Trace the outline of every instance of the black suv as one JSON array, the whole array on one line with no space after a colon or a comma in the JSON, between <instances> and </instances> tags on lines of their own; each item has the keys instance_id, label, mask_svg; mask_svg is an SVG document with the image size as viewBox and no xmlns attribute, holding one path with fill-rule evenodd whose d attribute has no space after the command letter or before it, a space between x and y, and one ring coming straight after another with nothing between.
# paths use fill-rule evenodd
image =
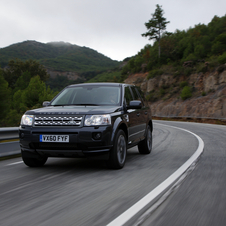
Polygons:
<instances>
[{"instance_id":1,"label":"black suv","mask_svg":"<svg viewBox=\"0 0 226 226\"><path fill-rule=\"evenodd\" d=\"M27 111L22 117L19 132L21 151L23 160L26 165L32 167L43 166L49 157L85 157L106 160L109 167L119 169L123 167L125 163L128 148L138 145L138 149L141 154L149 154L152 149L152 132L153 128L150 109L144 102L137 88L132 85L116 83L84 83L68 86L64 89L50 102L45 101L42 108Z\"/></svg>"}]
</instances>

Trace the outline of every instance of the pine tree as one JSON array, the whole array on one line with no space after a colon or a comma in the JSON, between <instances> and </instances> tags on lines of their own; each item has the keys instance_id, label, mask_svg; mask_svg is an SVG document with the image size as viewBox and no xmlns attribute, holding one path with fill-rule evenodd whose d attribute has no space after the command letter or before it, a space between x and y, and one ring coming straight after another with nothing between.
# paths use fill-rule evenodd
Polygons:
<instances>
[{"instance_id":1,"label":"pine tree","mask_svg":"<svg viewBox=\"0 0 226 226\"><path fill-rule=\"evenodd\" d=\"M166 29L166 25L170 22L165 20L167 19L163 17L164 12L162 8L161 7L163 6L159 6L157 3L156 8L154 14L152 14L152 19L149 20L145 25L148 31L145 33L141 35L144 37L149 37L149 40L155 39L158 43L158 50L159 48L158 55L160 59L161 52L160 41L163 33Z\"/></svg>"}]
</instances>

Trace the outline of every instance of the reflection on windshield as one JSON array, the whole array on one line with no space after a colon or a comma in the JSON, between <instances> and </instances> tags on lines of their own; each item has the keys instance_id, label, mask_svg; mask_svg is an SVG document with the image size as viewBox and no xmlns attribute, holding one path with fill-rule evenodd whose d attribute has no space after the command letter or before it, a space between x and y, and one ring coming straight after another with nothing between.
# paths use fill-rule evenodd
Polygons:
<instances>
[{"instance_id":1,"label":"reflection on windshield","mask_svg":"<svg viewBox=\"0 0 226 226\"><path fill-rule=\"evenodd\" d=\"M65 89L52 101L51 105L54 106L61 106L82 105L87 105L91 106L102 105L120 105L120 100L121 96L120 91L120 87L108 86L76 86L74 87L69 87Z\"/></svg>"}]
</instances>

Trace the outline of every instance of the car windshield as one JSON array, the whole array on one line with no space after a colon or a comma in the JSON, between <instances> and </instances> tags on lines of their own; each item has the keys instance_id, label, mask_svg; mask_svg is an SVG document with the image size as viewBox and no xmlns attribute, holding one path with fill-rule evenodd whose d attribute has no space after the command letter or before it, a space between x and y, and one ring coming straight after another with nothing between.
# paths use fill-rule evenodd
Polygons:
<instances>
[{"instance_id":1,"label":"car windshield","mask_svg":"<svg viewBox=\"0 0 226 226\"><path fill-rule=\"evenodd\" d=\"M73 86L65 88L51 103L52 106L54 106L81 105L120 105L121 95L121 90L119 86L105 86L101 85L101 86L94 85L90 86L85 85L83 86Z\"/></svg>"}]
</instances>

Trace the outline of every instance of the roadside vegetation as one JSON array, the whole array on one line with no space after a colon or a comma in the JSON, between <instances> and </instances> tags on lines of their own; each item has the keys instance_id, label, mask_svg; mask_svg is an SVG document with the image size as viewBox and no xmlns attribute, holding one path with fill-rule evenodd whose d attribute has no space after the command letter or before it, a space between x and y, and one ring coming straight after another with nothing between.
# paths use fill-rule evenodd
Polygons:
<instances>
[{"instance_id":1,"label":"roadside vegetation","mask_svg":"<svg viewBox=\"0 0 226 226\"><path fill-rule=\"evenodd\" d=\"M15 61L13 60L9 62L8 68L4 70L0 70L0 127L11 126L19 126L20 119L22 115L26 110L41 107L43 101L47 100L51 100L56 94L50 88L46 86L45 82L49 76L46 71L44 67L37 62L33 60L29 60L25 61L17 60Z\"/></svg>"},{"instance_id":2,"label":"roadside vegetation","mask_svg":"<svg viewBox=\"0 0 226 226\"><path fill-rule=\"evenodd\" d=\"M178 78L182 77L186 80L191 74L211 72L217 71L219 73L223 72L226 68L226 15L222 17L215 16L209 24L199 24L194 27L187 30L177 30L173 33L166 32L166 26L169 22L163 16L164 13L161 7L157 4L156 10L151 19L145 25L148 31L141 35L150 39L148 40L154 40L153 44L148 44L133 57L128 60L127 61L121 72L121 81L123 81L131 74L148 72L147 80L160 77L162 75L170 75L174 78ZM147 93L146 96L147 100L155 101L165 97L164 96L169 96L173 93L179 93L179 97L183 100L192 97L192 87L186 86L182 87L178 83L171 87L162 87L154 92ZM203 91L202 96L207 95Z\"/></svg>"},{"instance_id":3,"label":"roadside vegetation","mask_svg":"<svg viewBox=\"0 0 226 226\"><path fill-rule=\"evenodd\" d=\"M193 72L204 72L207 70L205 62L208 62L208 69L212 70L221 65L226 63L226 16L219 18L216 15L208 25L200 24L196 25L194 28L190 28L186 31L177 30L173 33L169 33L167 32L163 33L159 44L155 41L152 45L148 44L133 57L129 61L122 69L122 77L126 78L129 73L137 73L142 71L149 72L149 78L155 77L164 73L173 73L178 76L183 75L189 75ZM159 57L159 45L161 48L161 54Z\"/></svg>"}]
</instances>

